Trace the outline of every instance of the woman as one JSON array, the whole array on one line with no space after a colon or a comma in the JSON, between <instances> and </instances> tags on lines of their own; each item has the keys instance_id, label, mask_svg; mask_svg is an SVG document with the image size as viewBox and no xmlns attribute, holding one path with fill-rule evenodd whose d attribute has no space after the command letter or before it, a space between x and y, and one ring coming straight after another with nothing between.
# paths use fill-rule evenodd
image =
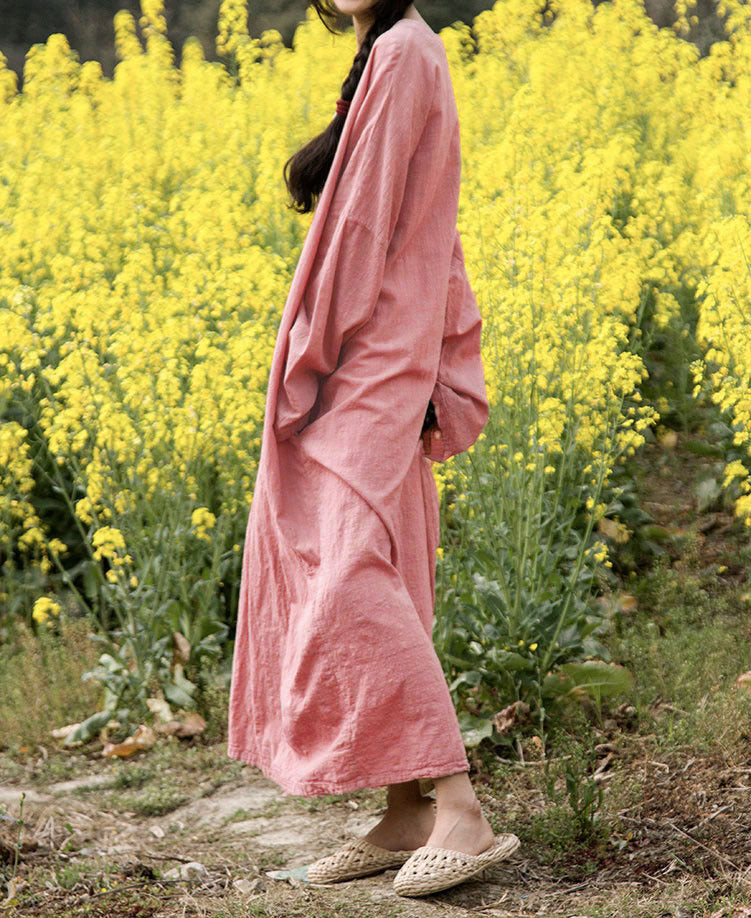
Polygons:
<instances>
[{"instance_id":1,"label":"woman","mask_svg":"<svg viewBox=\"0 0 751 918\"><path fill-rule=\"evenodd\" d=\"M456 222L460 179L459 123L444 45L412 5L401 0L314 0L313 5L327 28L341 15L351 15L359 48L328 128L287 161L284 180L299 212L315 210L280 323L269 379L261 454L245 542L230 702L228 756L256 765L288 793L308 796L387 786L387 811L366 837L354 839L307 869L311 882L336 882L401 865L393 884L402 895L420 895L453 886L512 853L520 842L511 834L495 838L468 779L469 765L448 688L431 640L440 503L430 466L472 446L487 422L488 410L480 348L481 316L466 274ZM421 779L433 779L437 806L421 793Z\"/></svg>"}]
</instances>

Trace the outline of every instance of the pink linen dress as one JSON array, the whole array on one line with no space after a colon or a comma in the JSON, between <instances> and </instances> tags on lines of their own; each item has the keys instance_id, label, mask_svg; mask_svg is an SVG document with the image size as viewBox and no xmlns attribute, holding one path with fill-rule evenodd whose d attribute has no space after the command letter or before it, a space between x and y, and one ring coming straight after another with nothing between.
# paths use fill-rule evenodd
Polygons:
<instances>
[{"instance_id":1,"label":"pink linen dress","mask_svg":"<svg viewBox=\"0 0 751 918\"><path fill-rule=\"evenodd\" d=\"M438 494L430 466L472 446L489 417L481 345L481 315L467 277L457 221L461 163L457 109L443 40L422 21L403 19L375 41L349 109L332 167L316 207L283 311L270 370L261 453L245 539L229 707L228 756L257 766L289 794L315 796L455 773L470 768L451 699L432 641L436 551L440 539ZM442 438L427 456L420 433L429 398L433 401Z\"/></svg>"}]
</instances>

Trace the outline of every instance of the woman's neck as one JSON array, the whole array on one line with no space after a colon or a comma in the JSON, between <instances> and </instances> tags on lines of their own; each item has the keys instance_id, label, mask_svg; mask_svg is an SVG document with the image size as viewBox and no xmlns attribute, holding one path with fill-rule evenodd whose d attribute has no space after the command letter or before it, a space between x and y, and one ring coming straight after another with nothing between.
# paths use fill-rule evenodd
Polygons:
<instances>
[{"instance_id":1,"label":"woman's neck","mask_svg":"<svg viewBox=\"0 0 751 918\"><path fill-rule=\"evenodd\" d=\"M374 20L371 12L367 11L362 14L353 14L352 18L358 49L362 44L363 40ZM423 18L417 11L413 2L406 10L403 18L407 19L411 19L424 22Z\"/></svg>"}]
</instances>

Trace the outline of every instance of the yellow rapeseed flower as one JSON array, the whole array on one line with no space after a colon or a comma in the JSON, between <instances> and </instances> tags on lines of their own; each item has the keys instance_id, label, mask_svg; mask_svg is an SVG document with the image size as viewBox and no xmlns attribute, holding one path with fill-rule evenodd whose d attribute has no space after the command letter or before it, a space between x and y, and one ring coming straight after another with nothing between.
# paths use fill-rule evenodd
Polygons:
<instances>
[{"instance_id":1,"label":"yellow rapeseed flower","mask_svg":"<svg viewBox=\"0 0 751 918\"><path fill-rule=\"evenodd\" d=\"M312 215L288 209L280 168L291 152L332 119L331 105L357 49L352 30L333 40L310 7L287 48L276 29L249 38L246 0L221 0L217 44L230 66L206 60L198 42L187 41L178 66L168 39L163 0L142 0L140 23L126 10L113 17L118 66L110 79L94 61L82 63L60 33L28 50L23 92L0 54L0 119L3 141L0 193L0 396L20 418L34 392L39 430L56 465L76 482L74 512L92 536L93 557L127 565L120 528L161 495L189 494L192 504L206 499L207 462L211 456L211 491L230 518L243 518L252 502L275 331ZM566 449L577 450L576 489L640 448L676 398L667 385L649 405L640 394L647 373L639 334L646 290L650 293L653 325L686 339L684 290L695 291L696 341L703 357L691 363L692 397L709 399L732 423L734 456L723 483L734 491L735 513L751 527L751 329L749 320L751 227L746 201L751 163L747 133L750 16L742 0L722 0L731 39L703 58L686 39L693 7L678 0L676 31L655 29L639 4L601 4L585 13L575 4L556 7L554 30L527 2L509 0L475 17L471 56L461 29L441 30L462 122L463 183L458 220L468 272L483 315L483 354L488 395L496 421L468 453L488 451L499 470L523 479L564 467ZM16 550L41 573L52 571L53 544L33 502L35 443L24 426L7 419L0 424L0 551ZM456 501L467 484L464 458L431 464L439 498ZM191 524L196 538L209 540L216 521L204 506ZM593 61L610 61L595 80L582 79ZM325 74L324 85L311 85L312 72ZM519 489L520 513L529 492Z\"/></svg>"},{"instance_id":2,"label":"yellow rapeseed flower","mask_svg":"<svg viewBox=\"0 0 751 918\"><path fill-rule=\"evenodd\" d=\"M60 605L49 597L44 596L37 599L34 604L32 612L32 616L34 620L41 624L48 620L51 615L59 616L61 609Z\"/></svg>"}]
</instances>

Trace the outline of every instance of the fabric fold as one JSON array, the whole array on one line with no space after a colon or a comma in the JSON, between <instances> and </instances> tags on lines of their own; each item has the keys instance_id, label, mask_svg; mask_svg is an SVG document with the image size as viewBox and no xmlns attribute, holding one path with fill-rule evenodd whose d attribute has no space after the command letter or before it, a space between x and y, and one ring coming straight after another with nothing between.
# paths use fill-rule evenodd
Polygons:
<instances>
[{"instance_id":1,"label":"fabric fold","mask_svg":"<svg viewBox=\"0 0 751 918\"><path fill-rule=\"evenodd\" d=\"M434 461L443 461L470 448L476 441L486 424L489 416L489 404L486 396L484 366L481 354L482 319L476 299L467 276L460 236L457 230L446 308L446 315L436 382L431 395L441 436L440 440L432 439L428 457Z\"/></svg>"}]
</instances>

